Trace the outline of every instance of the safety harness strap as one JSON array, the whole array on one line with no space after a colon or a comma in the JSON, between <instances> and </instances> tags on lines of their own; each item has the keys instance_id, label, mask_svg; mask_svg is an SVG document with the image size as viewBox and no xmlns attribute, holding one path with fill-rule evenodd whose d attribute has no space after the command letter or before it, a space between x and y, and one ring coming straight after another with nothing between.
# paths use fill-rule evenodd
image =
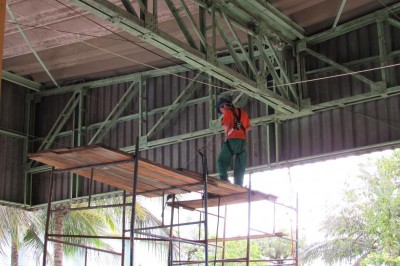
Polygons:
<instances>
[{"instance_id":1,"label":"safety harness strap","mask_svg":"<svg viewBox=\"0 0 400 266\"><path fill-rule=\"evenodd\" d=\"M234 130L238 130L242 129L246 135L246 131L241 121L241 110L242 109L238 108L238 114L237 114L234 106L232 104L231 109L231 110L234 116L235 120L234 119L234 124L233 128Z\"/></svg>"}]
</instances>

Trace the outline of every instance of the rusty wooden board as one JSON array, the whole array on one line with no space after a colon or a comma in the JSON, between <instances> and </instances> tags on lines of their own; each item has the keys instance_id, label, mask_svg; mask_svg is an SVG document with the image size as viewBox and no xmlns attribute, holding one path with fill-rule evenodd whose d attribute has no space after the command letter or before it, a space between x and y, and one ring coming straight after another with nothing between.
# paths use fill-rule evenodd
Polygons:
<instances>
[{"instance_id":1,"label":"rusty wooden board","mask_svg":"<svg viewBox=\"0 0 400 266\"><path fill-rule=\"evenodd\" d=\"M127 153L107 147L98 145L89 146L74 148L66 148L50 150L29 154L29 158L47 165L52 166L59 170L67 169L71 172L90 179L93 168L93 179L99 182L132 192L133 188L134 158L132 154ZM160 196L164 193L169 194L181 194L191 192L203 191L203 175L185 170L176 170L145 159L139 159L138 174L137 193L150 197ZM208 191L215 194L222 196L236 195L242 193L247 194L247 189L216 178L208 177Z\"/></svg>"},{"instance_id":2,"label":"rusty wooden board","mask_svg":"<svg viewBox=\"0 0 400 266\"><path fill-rule=\"evenodd\" d=\"M248 192L249 192L247 188L242 188L247 191L245 192L238 193L227 195L214 196L208 198L208 207L213 207L229 205L237 204L242 203L248 203ZM200 199L196 199L194 200L183 201L175 202L173 205L171 201L167 203L169 206L182 207L188 209L200 209L204 208L204 200ZM255 201L266 200L274 202L276 201L277 197L273 195L264 193L257 191L253 190L250 191L251 195L251 202Z\"/></svg>"}]
</instances>

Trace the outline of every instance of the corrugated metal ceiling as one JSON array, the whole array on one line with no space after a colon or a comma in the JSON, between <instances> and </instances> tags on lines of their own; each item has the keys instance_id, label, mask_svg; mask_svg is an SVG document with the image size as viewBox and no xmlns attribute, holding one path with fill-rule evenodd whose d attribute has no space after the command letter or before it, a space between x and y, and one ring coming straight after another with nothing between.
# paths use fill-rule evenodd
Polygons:
<instances>
[{"instance_id":1,"label":"corrugated metal ceiling","mask_svg":"<svg viewBox=\"0 0 400 266\"><path fill-rule=\"evenodd\" d=\"M63 84L67 81L88 80L101 77L117 75L141 71L149 68L148 65L160 67L182 63L178 60L165 53L113 27L89 14L68 1L52 0L9 0L8 5L27 36L30 42L52 74L57 82ZM307 35L314 34L326 29L331 28L338 13L342 0L271 0L270 3L300 26L304 28ZM50 80L19 33L12 18L7 14L5 39L3 70L33 79L38 82L50 84ZM346 2L339 24L393 4L397 0L354 0ZM183 35L164 1L158 1L159 18L159 28L180 40L185 40ZM190 1L186 1L189 8L195 16L198 12L197 6ZM122 7L121 1L113 0L112 2ZM136 1L132 1L134 8L139 9ZM222 42L219 38L217 46L222 48Z\"/></svg>"}]
</instances>

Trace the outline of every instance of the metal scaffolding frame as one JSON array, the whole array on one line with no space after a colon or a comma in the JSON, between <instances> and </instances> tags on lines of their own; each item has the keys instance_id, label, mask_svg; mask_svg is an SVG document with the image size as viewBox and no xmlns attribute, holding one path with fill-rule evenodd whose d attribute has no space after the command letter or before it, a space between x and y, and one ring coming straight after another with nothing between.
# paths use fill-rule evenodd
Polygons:
<instances>
[{"instance_id":1,"label":"metal scaffolding frame","mask_svg":"<svg viewBox=\"0 0 400 266\"><path fill-rule=\"evenodd\" d=\"M218 215L209 213L208 202L209 198L207 189L208 183L207 159L202 152L198 152L202 155L203 171L202 210L191 209L190 211L196 211L200 212L200 217L198 221L180 223L178 211L178 221L176 224L174 210L184 206L182 202L176 202L175 194L171 196L172 201L168 204L171 208L170 223L165 225L164 220L165 205L163 201L162 220L162 225L158 226L144 227L139 228L135 227L136 203L136 199L138 195L144 195L149 192L139 193L137 189L138 172L139 166L139 137L137 137L136 143L137 149L133 160L126 160L62 169L55 169L53 166L50 173L50 182L47 207L47 214L45 230L43 260L42 266L45 266L47 262L47 248L49 242L70 245L88 250L92 250L121 256L121 266L125 265L126 255L125 241L130 240L130 252L129 265L133 265L135 257L135 240L152 241L167 241L169 244L168 261L168 265L186 265L202 263L205 265L212 263L221 262L223 266L225 262L245 262L247 266L252 262L273 262L279 259L252 260L251 258L250 241L254 239L277 237L291 241L296 254L292 258L280 259L279 260L292 263L284 265L298 265L298 202L295 208L270 200L273 204L273 233L268 233L264 232L260 235L251 235L251 205L252 201L251 178L250 174L250 178L247 201L248 208L247 225L247 235L236 237L226 237L227 208L225 206L225 216L219 215L220 201L220 197L218 201ZM53 191L55 174L65 173L89 168L91 173L89 185L88 206L69 208L68 211L77 211L90 209L109 208L123 208L122 215L122 231L120 236L78 235L68 235L60 233L50 233L50 220L53 213L66 210L60 209L52 209ZM115 204L96 206L91 206L94 168L99 166L104 167L130 163L134 163L133 184L132 199L132 203L127 203L127 191L123 191L123 200L122 204ZM276 206L282 206L296 212L296 239L287 238L281 233L275 233L275 212ZM117 252L113 250L108 250L70 242L63 240L65 238L121 239L121 252ZM193 261L181 260L179 255L176 260L174 244L176 242L200 246L204 246L204 260L198 261ZM225 242L235 240L247 240L246 253L246 257L242 258L225 258ZM197 225L204 228L204 239L191 239L181 238L179 232L176 237L173 233L173 228L178 227L178 233L181 226ZM224 228L223 237L220 238L217 230L216 239L209 239L209 222L208 224L209 215L215 215L218 219L218 224L220 218L224 219ZM222 251L222 258L209 259L209 246L215 246L215 254L217 254L217 249L222 248L217 244L223 242ZM169 236L147 232L155 229L169 229ZM130 226L126 230L126 208L128 205L131 209ZM163 199L165 199L165 192L172 188L158 190L163 192ZM87 257L85 257L85 266L87 262ZM129 231L129 236L124 235ZM141 235L144 237L139 237L134 235Z\"/></svg>"}]
</instances>

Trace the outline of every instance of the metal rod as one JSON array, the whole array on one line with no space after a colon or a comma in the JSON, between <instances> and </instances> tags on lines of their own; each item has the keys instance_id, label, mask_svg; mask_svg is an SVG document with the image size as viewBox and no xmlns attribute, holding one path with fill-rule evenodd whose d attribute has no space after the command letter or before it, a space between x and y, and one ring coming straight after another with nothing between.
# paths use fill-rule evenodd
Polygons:
<instances>
[{"instance_id":1,"label":"metal rod","mask_svg":"<svg viewBox=\"0 0 400 266\"><path fill-rule=\"evenodd\" d=\"M171 266L172 266L173 256L173 243L171 239L172 239L173 229L174 228L170 227L169 236L170 240L169 245L168 262L168 265ZM176 208L171 208L171 213L170 224L173 224L174 222L174 209ZM172 202L173 206L175 202L175 195L173 195Z\"/></svg>"},{"instance_id":2,"label":"metal rod","mask_svg":"<svg viewBox=\"0 0 400 266\"><path fill-rule=\"evenodd\" d=\"M75 238L80 238L97 239L128 239L128 237L120 236L106 236L88 235L80 235L62 234L48 234L49 237L58 237Z\"/></svg>"},{"instance_id":3,"label":"metal rod","mask_svg":"<svg viewBox=\"0 0 400 266\"><path fill-rule=\"evenodd\" d=\"M273 208L273 233L275 233L275 232L276 227L275 229L276 222L276 205L274 201Z\"/></svg>"},{"instance_id":4,"label":"metal rod","mask_svg":"<svg viewBox=\"0 0 400 266\"><path fill-rule=\"evenodd\" d=\"M226 224L227 218L226 220L228 207L226 204L225 206L224 223L224 228L223 237L225 240L226 236ZM226 243L227 242L223 241L223 247L222 260L224 260L225 258L225 251ZM225 264L225 263L226 262L222 261L222 266L226 265Z\"/></svg>"},{"instance_id":5,"label":"metal rod","mask_svg":"<svg viewBox=\"0 0 400 266\"><path fill-rule=\"evenodd\" d=\"M51 212L51 205L53 189L54 177L54 167L52 167L50 178L49 194L48 199L47 213L46 222L45 232L44 243L43 262L43 266L47 265L46 264L47 247L48 241L49 232L49 227Z\"/></svg>"},{"instance_id":6,"label":"metal rod","mask_svg":"<svg viewBox=\"0 0 400 266\"><path fill-rule=\"evenodd\" d=\"M88 207L92 206L91 205L91 200L92 192L93 178L94 172L94 168L91 168L91 174L89 186L89 192Z\"/></svg>"},{"instance_id":7,"label":"metal rod","mask_svg":"<svg viewBox=\"0 0 400 266\"><path fill-rule=\"evenodd\" d=\"M132 207L131 213L130 238L130 266L133 266L134 258L134 229L135 223L136 205L137 187L138 171L139 151L139 147L140 141L139 136L138 134L136 141L136 149L135 153L134 170L133 186Z\"/></svg>"},{"instance_id":8,"label":"metal rod","mask_svg":"<svg viewBox=\"0 0 400 266\"><path fill-rule=\"evenodd\" d=\"M18 21L15 17L13 13L8 5L6 5L7 11L9 15L12 19L15 24L14 24L17 28L28 46L31 50L33 54L48 76L52 81L56 87L60 88L60 87L54 78L51 74L46 66L39 56L35 49L34 49L32 45L25 34Z\"/></svg>"},{"instance_id":9,"label":"metal rod","mask_svg":"<svg viewBox=\"0 0 400 266\"><path fill-rule=\"evenodd\" d=\"M65 244L78 247L84 248L97 251L108 253L116 255L120 255L122 254L114 251L113 251L102 249L91 247L83 245L73 243L65 241L58 240L54 239L50 239L48 240L54 242L58 243Z\"/></svg>"},{"instance_id":10,"label":"metal rod","mask_svg":"<svg viewBox=\"0 0 400 266\"><path fill-rule=\"evenodd\" d=\"M225 218L222 216L218 216L218 215L213 213L209 213L208 215L217 217L221 218ZM204 213L204 211L196 209L193 209L195 210L191 210L193 211L201 213Z\"/></svg>"},{"instance_id":11,"label":"metal rod","mask_svg":"<svg viewBox=\"0 0 400 266\"><path fill-rule=\"evenodd\" d=\"M218 213L217 226L216 231L215 248L215 256L214 254L215 259L217 259L218 243L217 238L218 240L219 230L219 226L220 218L219 220L220 208L220 202L221 198L219 196L218 201ZM214 266L215 266L215 262L214 261Z\"/></svg>"},{"instance_id":12,"label":"metal rod","mask_svg":"<svg viewBox=\"0 0 400 266\"><path fill-rule=\"evenodd\" d=\"M162 236L149 233L140 232L136 232L139 234L153 237L157 237L160 239L147 239L147 240L166 241L179 242L186 243L194 245L198 245L202 246L205 245L203 240L197 240L199 241L186 239L180 238L170 237L166 236ZM139 240L143 240L139 238L134 238Z\"/></svg>"},{"instance_id":13,"label":"metal rod","mask_svg":"<svg viewBox=\"0 0 400 266\"><path fill-rule=\"evenodd\" d=\"M154 229L164 228L180 226L188 225L192 225L200 223L202 223L205 221L199 221L197 222L193 222L181 223L169 225L156 226L143 228L139 228L135 229L135 232L143 230L147 230Z\"/></svg>"},{"instance_id":14,"label":"metal rod","mask_svg":"<svg viewBox=\"0 0 400 266\"><path fill-rule=\"evenodd\" d=\"M342 0L342 2L340 6L339 10L336 17L332 28L336 28L337 25L342 14L344 7L346 3L346 0Z\"/></svg>"},{"instance_id":15,"label":"metal rod","mask_svg":"<svg viewBox=\"0 0 400 266\"><path fill-rule=\"evenodd\" d=\"M158 20L158 0L153 0L153 14L155 17L157 22Z\"/></svg>"},{"instance_id":16,"label":"metal rod","mask_svg":"<svg viewBox=\"0 0 400 266\"><path fill-rule=\"evenodd\" d=\"M91 165L87 165L70 168L63 169L59 169L55 170L55 173L61 173L74 171L78 170L82 170L99 167L115 165L122 164L130 163L134 161L135 159L136 158L131 158L133 159L119 161L104 163L95 164Z\"/></svg>"},{"instance_id":17,"label":"metal rod","mask_svg":"<svg viewBox=\"0 0 400 266\"><path fill-rule=\"evenodd\" d=\"M81 207L71 208L67 210L69 211L76 211L92 209L106 208L123 207L124 207L124 204L112 204L108 205L103 205L95 206L85 207ZM52 210L52 213L61 211L65 211L63 210ZM128 203L125 203L125 206L129 206L132 204Z\"/></svg>"},{"instance_id":18,"label":"metal rod","mask_svg":"<svg viewBox=\"0 0 400 266\"><path fill-rule=\"evenodd\" d=\"M298 248L299 232L299 217L298 212L299 206L298 197L298 193L296 193L296 256L295 260L296 262L296 266L298 265Z\"/></svg>"},{"instance_id":19,"label":"metal rod","mask_svg":"<svg viewBox=\"0 0 400 266\"><path fill-rule=\"evenodd\" d=\"M123 202L122 219L122 234L123 238L125 236L126 220L126 190L124 190L123 195ZM125 258L125 239L122 239L122 243L121 260L121 266L124 266Z\"/></svg>"},{"instance_id":20,"label":"metal rod","mask_svg":"<svg viewBox=\"0 0 400 266\"><path fill-rule=\"evenodd\" d=\"M208 174L207 163L207 159L206 154L204 154L200 151L198 151L202 158L203 168L203 172L204 192L204 219L204 223L205 243L205 265L208 266L208 187L208 182L207 178Z\"/></svg>"},{"instance_id":21,"label":"metal rod","mask_svg":"<svg viewBox=\"0 0 400 266\"><path fill-rule=\"evenodd\" d=\"M251 173L249 173L249 180L248 199L248 222L247 235L247 239L246 256L246 266L249 266L250 258L250 236L251 218Z\"/></svg>"},{"instance_id":22,"label":"metal rod","mask_svg":"<svg viewBox=\"0 0 400 266\"><path fill-rule=\"evenodd\" d=\"M164 221L165 207L166 207L165 202L165 191L163 191L162 198L162 213L161 211L162 223L161 223L164 227Z\"/></svg>"},{"instance_id":23,"label":"metal rod","mask_svg":"<svg viewBox=\"0 0 400 266\"><path fill-rule=\"evenodd\" d=\"M229 262L246 262L246 258L234 258L232 259L214 260L209 261L212 262L222 262L220 263ZM203 261L197 260L199 261L175 261L174 265L180 265L199 264L205 262ZM274 262L278 259L253 259L255 260L250 260L250 262ZM291 264L275 264L273 265L287 266L292 265L296 265L293 263L289 263ZM278 260L287 261L293 261L293 259L280 259Z\"/></svg>"}]
</instances>

